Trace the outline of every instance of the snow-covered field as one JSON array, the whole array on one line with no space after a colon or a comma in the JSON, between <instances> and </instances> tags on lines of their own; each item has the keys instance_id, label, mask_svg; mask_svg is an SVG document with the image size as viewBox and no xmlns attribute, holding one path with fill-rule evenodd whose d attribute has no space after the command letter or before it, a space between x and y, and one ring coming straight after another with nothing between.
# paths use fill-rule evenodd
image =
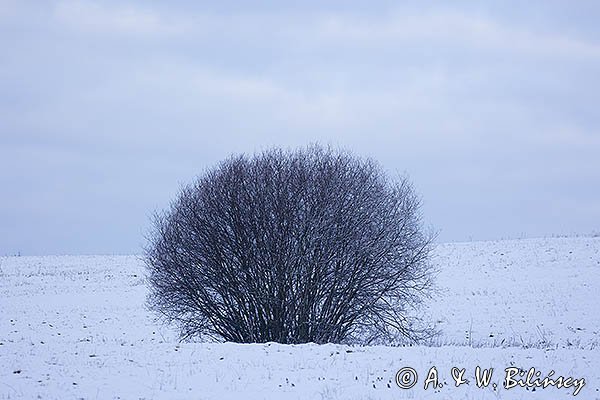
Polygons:
<instances>
[{"instance_id":1,"label":"snow-covered field","mask_svg":"<svg viewBox=\"0 0 600 400\"><path fill-rule=\"evenodd\" d=\"M439 245L434 260L440 271L437 282L441 293L427 304L430 317L442 332L429 346L401 347L352 347L337 345L311 345L179 343L169 328L157 326L145 308L144 265L134 256L3 257L0 266L0 399L265 399L405 399L569 399L585 379L585 384L575 399L600 399L600 238L555 238ZM551 378L572 377L569 388L503 388L506 367L539 371L541 380L553 371ZM418 383L410 389L401 389L396 383L396 372L410 366L418 373ZM478 388L474 376L476 367L495 369L488 387ZM435 365L441 387L424 387L425 379ZM451 368L465 368L464 377L469 382L455 387Z\"/></svg>"}]
</instances>

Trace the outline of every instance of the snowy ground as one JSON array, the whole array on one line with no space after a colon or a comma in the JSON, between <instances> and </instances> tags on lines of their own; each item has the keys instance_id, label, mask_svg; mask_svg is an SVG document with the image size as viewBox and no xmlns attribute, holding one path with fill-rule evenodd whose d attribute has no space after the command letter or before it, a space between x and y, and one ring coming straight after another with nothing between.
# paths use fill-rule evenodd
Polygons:
<instances>
[{"instance_id":1,"label":"snowy ground","mask_svg":"<svg viewBox=\"0 0 600 400\"><path fill-rule=\"evenodd\" d=\"M438 281L440 295L429 302L429 313L442 333L430 346L404 347L366 347L260 344L254 345L178 343L170 329L157 326L143 306L146 292L143 265L136 257L120 256L60 257L1 257L0 274L0 399L213 399L289 399L572 399L576 388L502 388L506 368L537 369L541 379L554 370L552 377L570 377L586 383L575 399L600 399L600 238L556 238L438 245L434 261L440 270ZM401 389L396 383L396 371L411 366L418 374L418 382L412 389ZM474 377L476 367L495 369L489 385L483 388L477 387ZM442 387L424 389L425 378L434 365ZM470 381L455 388L451 367L465 368L464 378Z\"/></svg>"}]
</instances>

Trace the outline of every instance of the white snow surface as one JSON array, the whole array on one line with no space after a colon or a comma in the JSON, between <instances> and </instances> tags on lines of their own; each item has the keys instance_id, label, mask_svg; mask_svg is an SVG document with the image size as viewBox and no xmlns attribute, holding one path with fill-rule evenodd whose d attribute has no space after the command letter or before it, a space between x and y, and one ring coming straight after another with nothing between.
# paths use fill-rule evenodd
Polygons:
<instances>
[{"instance_id":1,"label":"white snow surface","mask_svg":"<svg viewBox=\"0 0 600 400\"><path fill-rule=\"evenodd\" d=\"M441 332L431 343L409 347L369 347L307 344L303 345L210 343L179 343L171 328L158 325L144 306L146 294L144 263L136 256L80 256L2 257L0 267L0 399L546 399L600 399L600 238L550 238L437 245L432 263L440 270L437 277L438 295L426 301L426 310L421 311ZM586 384L574 398L575 387L503 388L506 367L539 370L541 379L554 370L553 378L570 377ZM412 389L402 389L395 383L398 369L413 367L419 379ZM476 387L475 367L494 370L489 386ZM467 382L455 388L451 367L464 368ZM441 387L423 387L428 374L435 365Z\"/></svg>"}]
</instances>

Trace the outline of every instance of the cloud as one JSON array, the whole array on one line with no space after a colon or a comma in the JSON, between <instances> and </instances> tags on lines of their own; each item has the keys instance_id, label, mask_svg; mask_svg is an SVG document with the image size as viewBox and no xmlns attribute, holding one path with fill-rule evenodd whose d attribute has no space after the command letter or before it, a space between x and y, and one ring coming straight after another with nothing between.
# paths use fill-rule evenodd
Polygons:
<instances>
[{"instance_id":1,"label":"cloud","mask_svg":"<svg viewBox=\"0 0 600 400\"><path fill-rule=\"evenodd\" d=\"M18 5L16 0L0 0L0 21L2 20L6 20L18 13Z\"/></svg>"},{"instance_id":2,"label":"cloud","mask_svg":"<svg viewBox=\"0 0 600 400\"><path fill-rule=\"evenodd\" d=\"M0 2L0 18L7 34L0 37L4 51L0 71L0 179L13 195L2 198L1 216L20 223L8 238L0 236L0 242L11 244L8 252L34 252L42 247L29 234L41 224L50 232L75 213L80 236L89 216L89 232L108 232L85 247L99 251L137 251L140 227L155 204L167 201L178 186L231 152L249 152L272 145L297 146L314 140L345 147L380 160L389 170L409 171L425 197L428 218L445 232L443 240L499 237L522 232L521 221L541 221L549 211L548 193L565 204L581 203L581 210L593 210L598 194L589 183L598 179L599 119L594 107L600 100L598 41L576 30L571 20L559 27L549 20L532 26L460 6L444 9L418 6L407 11L363 12L349 6L340 11L309 8L290 13L267 8L216 12L208 7L181 3L78 1L65 0L57 3ZM560 224L585 232L591 224L581 211L573 209L574 216L565 215ZM550 220L532 234L556 233ZM55 251L77 252L77 246L67 241ZM492 217L503 225L490 228L481 223ZM539 206L519 209L519 197ZM80 203L93 203L93 217Z\"/></svg>"},{"instance_id":3,"label":"cloud","mask_svg":"<svg viewBox=\"0 0 600 400\"><path fill-rule=\"evenodd\" d=\"M402 14L394 14L390 17L375 19L367 19L338 16L322 19L313 32L317 38L331 42L342 41L349 42L359 46L364 46L399 43L428 43L435 42L455 47L466 46L486 50L495 50L562 57L569 55L600 58L600 46L596 43L553 33L534 32L518 27L492 21L481 16L446 11L410 15Z\"/></svg>"},{"instance_id":4,"label":"cloud","mask_svg":"<svg viewBox=\"0 0 600 400\"><path fill-rule=\"evenodd\" d=\"M369 47L396 46L404 44L419 44L425 47L433 45L448 46L452 48L464 47L486 52L499 51L530 57L534 55L558 58L568 56L600 59L600 44L580 37L550 31L536 30L503 21L495 21L487 17L470 12L460 12L434 8L426 11L391 11L385 15L370 16L320 13L294 16L266 12L262 14L243 12L230 14L173 12L168 8L159 9L146 5L120 4L114 5L86 0L63 0L56 4L54 15L58 22L82 32L111 35L170 36L185 40L197 38L220 40L242 40L247 43L256 40L251 46L287 43L300 48L329 47Z\"/></svg>"},{"instance_id":5,"label":"cloud","mask_svg":"<svg viewBox=\"0 0 600 400\"><path fill-rule=\"evenodd\" d=\"M103 3L81 0L59 1L54 10L54 17L61 23L73 29L93 33L147 35L174 35L184 33L187 27L179 23L165 19L163 15L151 10L137 6L127 5L110 6Z\"/></svg>"}]
</instances>

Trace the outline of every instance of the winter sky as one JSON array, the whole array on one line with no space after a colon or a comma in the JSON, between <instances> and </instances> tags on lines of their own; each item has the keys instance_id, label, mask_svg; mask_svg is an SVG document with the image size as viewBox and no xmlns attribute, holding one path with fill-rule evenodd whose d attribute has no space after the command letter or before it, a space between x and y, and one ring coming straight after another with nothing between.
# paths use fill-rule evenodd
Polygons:
<instances>
[{"instance_id":1,"label":"winter sky","mask_svg":"<svg viewBox=\"0 0 600 400\"><path fill-rule=\"evenodd\" d=\"M256 151L273 146L294 147L318 141L378 159L390 173L408 173L422 197L425 221L439 232L438 241L458 241L600 232L600 3L593 1L435 2L321 2L75 1L0 1L0 254L139 253L152 211L166 207L180 186L231 153Z\"/></svg>"}]
</instances>

